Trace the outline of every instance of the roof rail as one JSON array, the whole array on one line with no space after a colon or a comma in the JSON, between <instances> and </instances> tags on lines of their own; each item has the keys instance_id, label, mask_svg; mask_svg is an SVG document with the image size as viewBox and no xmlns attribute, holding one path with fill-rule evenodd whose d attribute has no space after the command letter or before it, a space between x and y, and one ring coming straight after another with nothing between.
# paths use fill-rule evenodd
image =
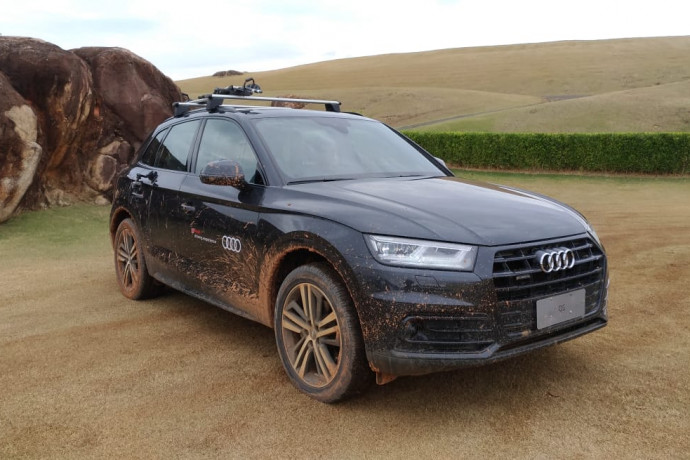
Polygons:
<instances>
[{"instance_id":1,"label":"roof rail","mask_svg":"<svg viewBox=\"0 0 690 460\"><path fill-rule=\"evenodd\" d=\"M183 115L193 108L198 108L205 107L210 113L220 108L234 109L248 107L244 105L223 105L223 101L227 99L254 101L295 103L314 104L324 104L326 111L336 112L340 112L340 108L341 102L337 101L287 98L275 97L266 97L248 96L232 94L208 94L200 96L197 100L185 102L177 102L173 103L174 116L178 117Z\"/></svg>"}]
</instances>

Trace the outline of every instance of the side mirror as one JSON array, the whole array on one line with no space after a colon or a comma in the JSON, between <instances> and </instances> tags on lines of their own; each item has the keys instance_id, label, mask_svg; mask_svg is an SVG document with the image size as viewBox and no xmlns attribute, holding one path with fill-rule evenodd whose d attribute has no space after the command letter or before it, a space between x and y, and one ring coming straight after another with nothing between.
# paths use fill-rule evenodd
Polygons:
<instances>
[{"instance_id":1,"label":"side mirror","mask_svg":"<svg viewBox=\"0 0 690 460\"><path fill-rule=\"evenodd\" d=\"M230 186L242 190L248 185L243 171L239 163L233 160L222 160L209 163L201 170L200 179L202 183L211 185Z\"/></svg>"},{"instance_id":2,"label":"side mirror","mask_svg":"<svg viewBox=\"0 0 690 460\"><path fill-rule=\"evenodd\" d=\"M443 159L438 157L434 157L436 161L437 161L441 164L448 169L448 167L446 163Z\"/></svg>"}]
</instances>

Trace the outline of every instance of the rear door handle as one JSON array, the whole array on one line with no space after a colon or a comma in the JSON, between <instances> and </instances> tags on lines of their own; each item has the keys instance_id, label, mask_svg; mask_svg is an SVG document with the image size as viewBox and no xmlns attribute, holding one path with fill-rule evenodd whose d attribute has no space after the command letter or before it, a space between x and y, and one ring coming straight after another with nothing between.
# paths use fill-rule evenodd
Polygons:
<instances>
[{"instance_id":1,"label":"rear door handle","mask_svg":"<svg viewBox=\"0 0 690 460\"><path fill-rule=\"evenodd\" d=\"M187 204L183 203L182 205L181 203L181 208L184 213L189 214L193 213L197 210L196 209L194 206Z\"/></svg>"}]
</instances>

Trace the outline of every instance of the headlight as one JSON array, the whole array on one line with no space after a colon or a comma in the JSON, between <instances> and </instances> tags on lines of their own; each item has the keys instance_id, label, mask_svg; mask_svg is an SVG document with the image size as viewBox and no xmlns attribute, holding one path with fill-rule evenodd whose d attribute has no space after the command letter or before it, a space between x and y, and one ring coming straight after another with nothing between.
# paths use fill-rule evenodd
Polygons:
<instances>
[{"instance_id":1,"label":"headlight","mask_svg":"<svg viewBox=\"0 0 690 460\"><path fill-rule=\"evenodd\" d=\"M589 226L588 231L590 234L601 247L602 245L597 233L595 231L591 226Z\"/></svg>"},{"instance_id":2,"label":"headlight","mask_svg":"<svg viewBox=\"0 0 690 460\"><path fill-rule=\"evenodd\" d=\"M586 218L580 213L576 211L578 216L581 218L582 222L586 229L589 234L593 237L597 244L601 246L601 242L597 234L594 229Z\"/></svg>"},{"instance_id":3,"label":"headlight","mask_svg":"<svg viewBox=\"0 0 690 460\"><path fill-rule=\"evenodd\" d=\"M369 235L364 235L373 257L381 263L390 265L436 269L446 269L462 271L471 271L475 263L477 251L477 247L466 245L392 237Z\"/></svg>"}]
</instances>

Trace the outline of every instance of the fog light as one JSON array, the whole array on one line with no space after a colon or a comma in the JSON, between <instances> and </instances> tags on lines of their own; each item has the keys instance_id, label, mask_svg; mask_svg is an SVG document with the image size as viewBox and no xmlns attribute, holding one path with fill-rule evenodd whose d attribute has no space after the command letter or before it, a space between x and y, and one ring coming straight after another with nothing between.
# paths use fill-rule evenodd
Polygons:
<instances>
[{"instance_id":1,"label":"fog light","mask_svg":"<svg viewBox=\"0 0 690 460\"><path fill-rule=\"evenodd\" d=\"M404 329L404 333L406 338L411 339L415 337L417 335L418 331L418 326L414 320L408 320L405 324Z\"/></svg>"}]
</instances>

